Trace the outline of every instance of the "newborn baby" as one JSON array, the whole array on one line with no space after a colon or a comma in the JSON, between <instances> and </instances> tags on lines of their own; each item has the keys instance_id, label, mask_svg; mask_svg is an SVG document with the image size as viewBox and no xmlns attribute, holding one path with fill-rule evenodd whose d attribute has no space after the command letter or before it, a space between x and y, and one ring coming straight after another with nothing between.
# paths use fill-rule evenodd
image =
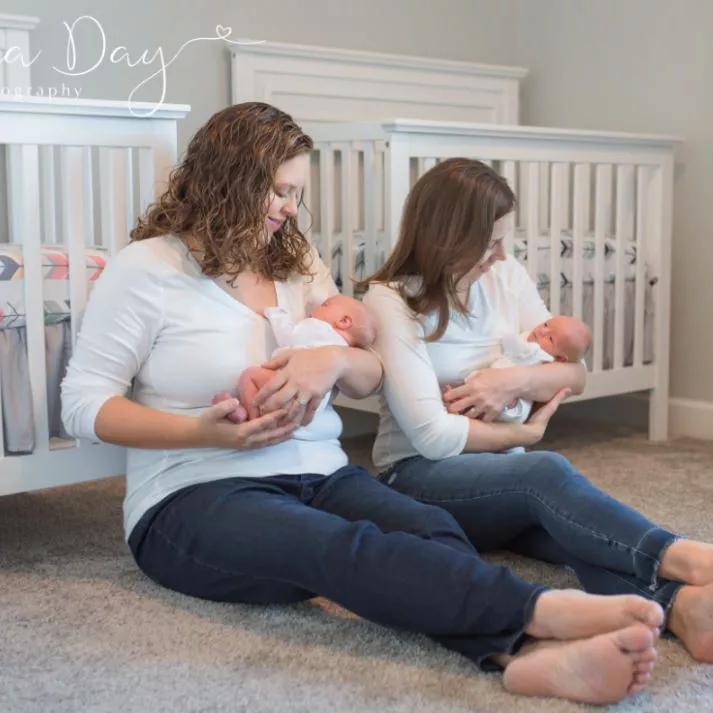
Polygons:
<instances>
[{"instance_id":1,"label":"newborn baby","mask_svg":"<svg viewBox=\"0 0 713 713\"><path fill-rule=\"evenodd\" d=\"M581 360L592 343L592 335L589 326L579 319L569 316L556 316L535 327L526 338L528 342L535 343L556 361L569 362L573 363Z\"/></svg>"},{"instance_id":2,"label":"newborn baby","mask_svg":"<svg viewBox=\"0 0 713 713\"><path fill-rule=\"evenodd\" d=\"M500 368L518 365L529 365L554 361L575 363L582 360L592 342L591 330L585 322L570 316L555 316L536 326L531 332L520 335L507 334L502 337L503 356L493 362L492 367ZM499 420L524 422L529 417L532 406L531 402L520 399L508 405L500 415Z\"/></svg>"},{"instance_id":3,"label":"newborn baby","mask_svg":"<svg viewBox=\"0 0 713 713\"><path fill-rule=\"evenodd\" d=\"M374 343L376 336L376 323L374 317L361 301L340 294L331 297L312 309L310 317L305 318L294 324L287 311L279 307L265 309L265 316L271 326L278 345L273 353L273 357L285 350L297 348L310 348L330 345L368 348ZM276 374L272 370L259 366L253 366L243 371L239 379L238 390L239 408L229 418L236 422L257 418L260 414L254 403L255 394ZM228 392L223 392L212 399L213 404L232 397ZM323 407L330 397L328 392L319 408Z\"/></svg>"}]
</instances>

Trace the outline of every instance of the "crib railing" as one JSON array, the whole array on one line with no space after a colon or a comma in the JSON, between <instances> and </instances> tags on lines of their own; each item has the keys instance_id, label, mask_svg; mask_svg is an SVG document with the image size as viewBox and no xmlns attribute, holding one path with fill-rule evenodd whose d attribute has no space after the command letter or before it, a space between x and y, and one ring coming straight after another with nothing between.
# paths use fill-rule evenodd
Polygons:
<instances>
[{"instance_id":1,"label":"crib railing","mask_svg":"<svg viewBox=\"0 0 713 713\"><path fill-rule=\"evenodd\" d=\"M190 110L185 106L165 106L148 116L150 107L133 105L131 112L125 102L0 97L0 144L4 147L6 195L6 224L0 239L0 249L14 256L22 279L28 372L34 417L34 443L31 454L34 465L58 448L77 451L98 447L89 444L51 437L49 403L56 399L56 383L48 385L46 332L48 309L47 291L54 276L65 281L72 347L76 340L92 282L100 271L103 263L125 245L138 213L152 200L176 160L177 135L176 122ZM2 414L9 411L0 404L0 464L3 476L0 491L13 491L13 477L26 483L29 460L6 455ZM103 452L94 459L103 469L117 467ZM81 460L87 478L98 477L95 468ZM42 467L32 467L33 472L42 472Z\"/></svg>"},{"instance_id":2,"label":"crib railing","mask_svg":"<svg viewBox=\"0 0 713 713\"><path fill-rule=\"evenodd\" d=\"M311 212L311 236L325 258L330 261L344 291L353 295L352 278L362 279L372 273L384 260L397 238L404 200L416 180L439 161L451 157L472 157L488 163L506 178L518 197L515 228L506 238L507 250L523 261L552 312L572 314L589 322L595 338L587 360L592 373L603 375L588 388L587 397L647 389L655 383L667 391L668 361L672 185L675 138L602 132L409 120L398 120L373 124L337 124L307 128L316 140L311 181L305 196L305 213Z\"/></svg>"}]
</instances>

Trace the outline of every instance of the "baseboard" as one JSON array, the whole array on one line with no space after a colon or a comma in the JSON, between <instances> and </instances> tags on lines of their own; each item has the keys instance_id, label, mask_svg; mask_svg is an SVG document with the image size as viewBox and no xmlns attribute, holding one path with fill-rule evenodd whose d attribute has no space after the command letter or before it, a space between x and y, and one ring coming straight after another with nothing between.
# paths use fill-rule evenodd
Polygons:
<instances>
[{"instance_id":1,"label":"baseboard","mask_svg":"<svg viewBox=\"0 0 713 713\"><path fill-rule=\"evenodd\" d=\"M642 392L629 394L565 403L560 407L556 419L566 418L581 419L631 427L648 432L648 392ZM713 440L713 402L671 397L669 401L669 437L684 437L707 440ZM377 414L346 408L337 408L344 421L345 437L357 436L376 433L378 422Z\"/></svg>"},{"instance_id":2,"label":"baseboard","mask_svg":"<svg viewBox=\"0 0 713 713\"><path fill-rule=\"evenodd\" d=\"M679 398L672 398L669 402L670 433L672 437L687 437L708 440L713 440L713 402Z\"/></svg>"}]
</instances>

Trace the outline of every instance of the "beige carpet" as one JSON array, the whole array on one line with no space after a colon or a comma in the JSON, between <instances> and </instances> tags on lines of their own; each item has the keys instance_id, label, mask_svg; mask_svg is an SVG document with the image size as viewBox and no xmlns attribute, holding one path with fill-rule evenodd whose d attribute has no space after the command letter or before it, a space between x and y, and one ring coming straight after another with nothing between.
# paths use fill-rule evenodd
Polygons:
<instances>
[{"instance_id":1,"label":"beige carpet","mask_svg":"<svg viewBox=\"0 0 713 713\"><path fill-rule=\"evenodd\" d=\"M515 698L503 692L498 676L480 674L465 660L420 637L395 633L355 618L322 600L293 607L257 608L213 604L174 595L155 586L137 571L123 544L120 526L123 481L116 479L76 487L0 499L0 711L11 713L117 712L128 713L247 711L251 713L294 712L464 713L532 711L569 712L587 708L558 701ZM713 542L713 444L686 442L653 446L639 434L593 431L578 425L576 429L557 428L552 445L566 454L598 484L665 525ZM613 708L622 713L657 711L684 713L713 711L713 666L695 666L676 641L663 641L652 690ZM570 586L573 581L551 567L509 559L525 577ZM368 459L368 444L363 440L349 443L356 460Z\"/></svg>"}]
</instances>

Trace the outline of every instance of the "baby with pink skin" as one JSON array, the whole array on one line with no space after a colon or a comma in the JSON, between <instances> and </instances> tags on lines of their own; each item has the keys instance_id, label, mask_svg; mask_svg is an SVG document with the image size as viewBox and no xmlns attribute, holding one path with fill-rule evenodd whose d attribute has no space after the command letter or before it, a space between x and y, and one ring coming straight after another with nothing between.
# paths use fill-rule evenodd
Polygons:
<instances>
[{"instance_id":1,"label":"baby with pink skin","mask_svg":"<svg viewBox=\"0 0 713 713\"><path fill-rule=\"evenodd\" d=\"M491 368L503 368L520 365L530 365L555 361L572 363L581 361L592 343L592 334L588 325L581 320L570 316L561 315L552 317L531 330L520 335L506 333L501 338L503 354L490 365ZM507 405L499 415L496 420L522 423L528 420L533 403L522 399L517 399ZM473 377L480 370L475 370L466 379Z\"/></svg>"},{"instance_id":2,"label":"baby with pink skin","mask_svg":"<svg viewBox=\"0 0 713 713\"><path fill-rule=\"evenodd\" d=\"M310 348L333 345L337 346L367 348L372 346L376 337L376 323L374 317L361 301L341 294L330 297L312 309L310 316L294 324L287 311L279 307L267 308L264 313L271 326L278 345L272 356L289 349ZM275 376L275 372L262 366L253 366L243 371L238 381L238 398L240 405L229 417L232 421L239 422L260 417L259 409L253 404L257 392ZM214 404L233 397L225 390L210 401ZM328 392L319 408L323 407L330 397Z\"/></svg>"}]
</instances>

